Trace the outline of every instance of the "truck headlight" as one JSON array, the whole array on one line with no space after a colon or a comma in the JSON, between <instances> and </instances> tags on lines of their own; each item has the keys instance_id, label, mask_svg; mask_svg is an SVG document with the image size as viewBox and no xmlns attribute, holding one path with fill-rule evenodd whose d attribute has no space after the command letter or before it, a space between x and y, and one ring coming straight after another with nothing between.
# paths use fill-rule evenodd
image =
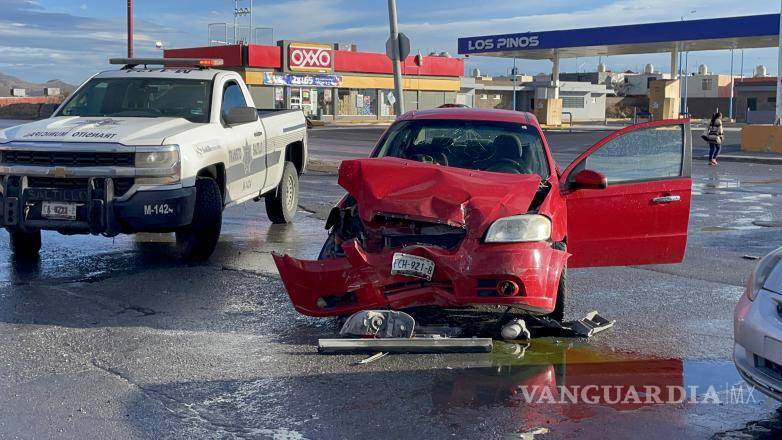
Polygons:
<instances>
[{"instance_id":1,"label":"truck headlight","mask_svg":"<svg viewBox=\"0 0 782 440\"><path fill-rule=\"evenodd\" d=\"M759 292L765 285L769 277L782 259L782 247L770 253L760 261L751 275L748 280L746 288L746 294L749 300L753 301L756 299Z\"/></svg>"},{"instance_id":2,"label":"truck headlight","mask_svg":"<svg viewBox=\"0 0 782 440\"><path fill-rule=\"evenodd\" d=\"M552 223L550 219L541 215L518 215L499 219L494 222L489 229L485 241L488 243L507 243L530 242L543 241L548 240L551 236Z\"/></svg>"},{"instance_id":3,"label":"truck headlight","mask_svg":"<svg viewBox=\"0 0 782 440\"><path fill-rule=\"evenodd\" d=\"M143 150L136 152L135 159L136 174L137 176L136 183L143 185L153 185L178 183L180 180L180 162L179 147L175 145L155 149Z\"/></svg>"}]
</instances>

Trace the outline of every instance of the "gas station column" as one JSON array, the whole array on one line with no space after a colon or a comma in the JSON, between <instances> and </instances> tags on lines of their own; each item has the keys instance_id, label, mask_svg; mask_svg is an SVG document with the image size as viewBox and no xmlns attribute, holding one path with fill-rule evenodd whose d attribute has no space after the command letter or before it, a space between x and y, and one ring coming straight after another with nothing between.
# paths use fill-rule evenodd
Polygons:
<instances>
[{"instance_id":1,"label":"gas station column","mask_svg":"<svg viewBox=\"0 0 782 440\"><path fill-rule=\"evenodd\" d=\"M559 91L560 83L559 79L560 71L560 57L558 51L554 51L554 56L551 60L553 64L552 71L551 82L541 87L536 88L535 93L535 107L534 112L536 117L541 124L552 126L560 126L562 123L562 100L559 96Z\"/></svg>"},{"instance_id":2,"label":"gas station column","mask_svg":"<svg viewBox=\"0 0 782 440\"><path fill-rule=\"evenodd\" d=\"M679 55L679 47L677 43L674 47L671 53L671 79L678 79L678 73L679 65L678 67Z\"/></svg>"}]
</instances>

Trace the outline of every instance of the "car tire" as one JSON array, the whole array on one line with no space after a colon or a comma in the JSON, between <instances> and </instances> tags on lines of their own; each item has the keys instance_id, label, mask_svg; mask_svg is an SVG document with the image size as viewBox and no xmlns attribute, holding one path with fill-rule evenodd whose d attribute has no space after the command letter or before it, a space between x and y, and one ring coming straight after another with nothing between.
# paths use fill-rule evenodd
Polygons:
<instances>
[{"instance_id":1,"label":"car tire","mask_svg":"<svg viewBox=\"0 0 782 440\"><path fill-rule=\"evenodd\" d=\"M265 203L267 215L273 224L287 224L293 222L298 206L299 187L298 174L296 168L292 162L285 162L284 168L281 180L277 189L265 196Z\"/></svg>"},{"instance_id":2,"label":"car tire","mask_svg":"<svg viewBox=\"0 0 782 440\"><path fill-rule=\"evenodd\" d=\"M38 257L41 246L41 231L37 230L30 232L16 229L18 230L9 231L10 239L10 247L13 254L19 257L30 258Z\"/></svg>"},{"instance_id":3,"label":"car tire","mask_svg":"<svg viewBox=\"0 0 782 440\"><path fill-rule=\"evenodd\" d=\"M196 183L196 199L192 221L188 226L183 227L176 231L176 240L182 257L187 260L194 261L206 261L214 251L221 233L223 203L221 193L218 184L214 179L206 177L198 177Z\"/></svg>"},{"instance_id":4,"label":"car tire","mask_svg":"<svg viewBox=\"0 0 782 440\"><path fill-rule=\"evenodd\" d=\"M568 277L567 266L564 266L559 281L554 311L546 316L547 317L558 322L564 322L565 303L568 295L568 283L567 279Z\"/></svg>"}]
</instances>

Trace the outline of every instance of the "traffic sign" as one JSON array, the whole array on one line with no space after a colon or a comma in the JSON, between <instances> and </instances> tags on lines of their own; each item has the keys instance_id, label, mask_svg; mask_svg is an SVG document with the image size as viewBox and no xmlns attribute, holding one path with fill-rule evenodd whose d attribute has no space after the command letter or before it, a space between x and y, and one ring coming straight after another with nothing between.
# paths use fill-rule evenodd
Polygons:
<instances>
[{"instance_id":1,"label":"traffic sign","mask_svg":"<svg viewBox=\"0 0 782 440\"><path fill-rule=\"evenodd\" d=\"M398 36L397 44L399 56L399 61L404 61L409 55L411 50L411 46L410 39L403 33L399 33ZM389 37L386 43L386 53L389 58L394 62L394 44L393 37Z\"/></svg>"}]
</instances>

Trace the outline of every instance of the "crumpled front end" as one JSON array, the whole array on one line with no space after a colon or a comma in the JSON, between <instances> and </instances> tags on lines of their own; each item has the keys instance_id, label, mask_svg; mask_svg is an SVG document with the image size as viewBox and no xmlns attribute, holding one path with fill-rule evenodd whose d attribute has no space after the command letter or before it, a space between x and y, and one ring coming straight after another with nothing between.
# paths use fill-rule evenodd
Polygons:
<instances>
[{"instance_id":1,"label":"crumpled front end","mask_svg":"<svg viewBox=\"0 0 782 440\"><path fill-rule=\"evenodd\" d=\"M355 239L343 242L344 257L330 260L306 261L278 255L274 258L288 293L297 311L308 316L328 316L347 315L361 310L385 308L400 309L417 306L434 305L445 307L459 307L481 304L515 305L535 313L547 313L553 311L559 279L568 256L566 252L555 249L548 243L534 243L507 245L466 244L455 252L424 246L412 246L400 249L388 249L370 255ZM429 259L435 263L435 270L431 281L403 275L392 275L391 268L393 256L397 251ZM475 249L483 246L490 249Z\"/></svg>"},{"instance_id":2,"label":"crumpled front end","mask_svg":"<svg viewBox=\"0 0 782 440\"><path fill-rule=\"evenodd\" d=\"M550 241L526 243L485 243L484 238L487 228L498 219L527 212L544 190L539 176L502 175L441 167L391 159L370 159L344 162L340 170L340 183L350 194L330 217L327 226L332 232L319 261L305 261L286 256L274 255L275 262L296 310L309 316L329 316L346 315L368 309L400 309L418 306L462 307L482 304L513 305L541 315L553 311L560 277L569 254ZM435 264L430 278L391 272L394 255L400 253L424 258Z\"/></svg>"}]
</instances>

